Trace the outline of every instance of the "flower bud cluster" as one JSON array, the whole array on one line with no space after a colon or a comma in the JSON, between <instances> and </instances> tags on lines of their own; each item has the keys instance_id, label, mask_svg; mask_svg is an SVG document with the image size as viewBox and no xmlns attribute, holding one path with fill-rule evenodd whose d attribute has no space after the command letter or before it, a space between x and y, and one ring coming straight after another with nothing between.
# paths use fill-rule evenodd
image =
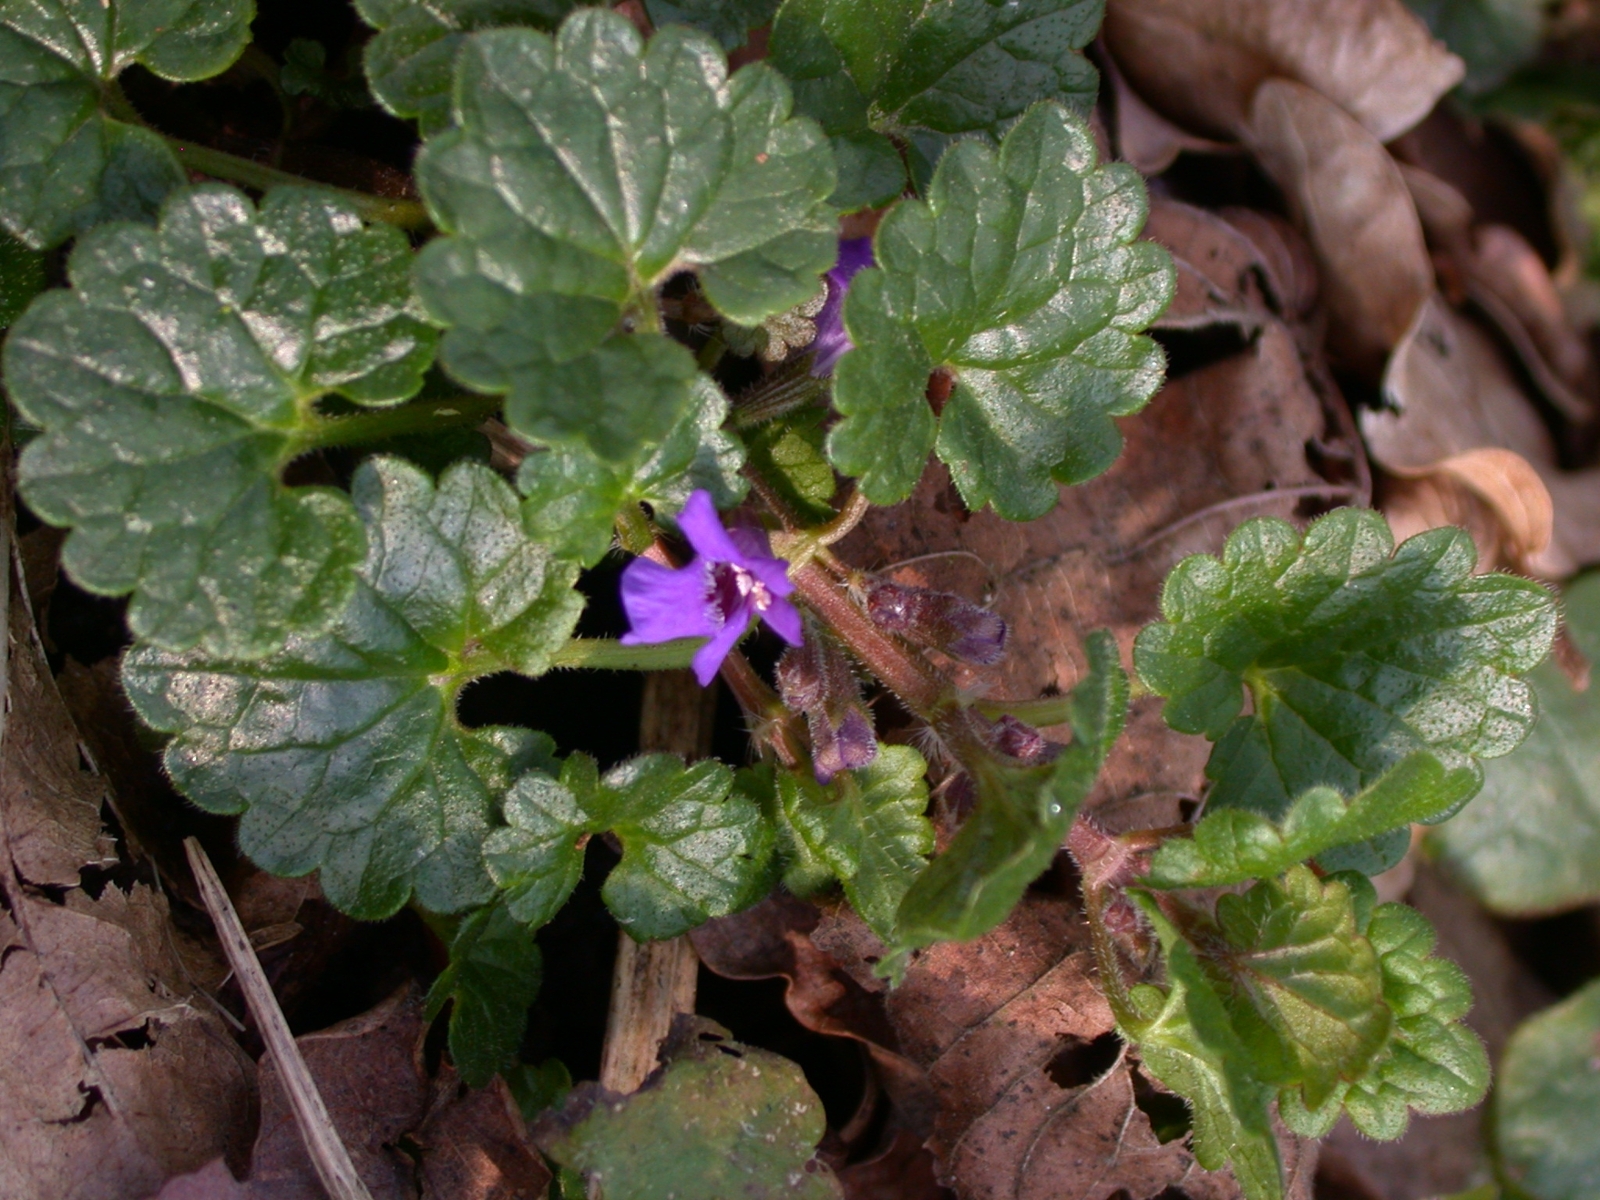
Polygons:
<instances>
[{"instance_id":1,"label":"flower bud cluster","mask_svg":"<svg viewBox=\"0 0 1600 1200\"><path fill-rule=\"evenodd\" d=\"M1006 622L996 614L955 595L874 578L867 586L867 613L878 626L913 643L936 650L963 661L984 666L996 664L1003 657L1007 633Z\"/></svg>"},{"instance_id":2,"label":"flower bud cluster","mask_svg":"<svg viewBox=\"0 0 1600 1200\"><path fill-rule=\"evenodd\" d=\"M875 759L878 747L872 719L867 711L849 660L830 636L810 628L803 644L787 649L778 662L776 676L781 698L790 710L804 715L810 732L814 772L819 782L826 784L840 771L864 767Z\"/></svg>"}]
</instances>

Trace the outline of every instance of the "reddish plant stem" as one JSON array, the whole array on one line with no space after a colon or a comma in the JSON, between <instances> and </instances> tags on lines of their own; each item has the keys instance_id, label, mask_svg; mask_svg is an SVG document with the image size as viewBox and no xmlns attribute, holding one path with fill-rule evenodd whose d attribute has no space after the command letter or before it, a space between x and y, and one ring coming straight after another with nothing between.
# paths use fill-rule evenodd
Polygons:
<instances>
[{"instance_id":1,"label":"reddish plant stem","mask_svg":"<svg viewBox=\"0 0 1600 1200\"><path fill-rule=\"evenodd\" d=\"M906 649L880 630L821 566L813 560L801 567L791 575L798 591L811 609L838 635L855 657L922 719L933 723L954 706L954 692L939 674L919 653Z\"/></svg>"}]
</instances>

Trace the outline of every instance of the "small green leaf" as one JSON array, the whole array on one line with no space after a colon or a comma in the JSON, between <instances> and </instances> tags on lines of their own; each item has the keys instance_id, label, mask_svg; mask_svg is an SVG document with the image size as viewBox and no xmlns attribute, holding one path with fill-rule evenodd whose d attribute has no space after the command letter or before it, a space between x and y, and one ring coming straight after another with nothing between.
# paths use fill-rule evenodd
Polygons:
<instances>
[{"instance_id":1,"label":"small green leaf","mask_svg":"<svg viewBox=\"0 0 1600 1200\"><path fill-rule=\"evenodd\" d=\"M1394 1016L1391 1038L1365 1075L1351 1083L1338 1085L1321 1106L1308 1108L1301 1092L1288 1088L1280 1097L1280 1112L1288 1126L1305 1136L1324 1137L1344 1111L1363 1135L1380 1140L1395 1140L1405 1133L1411 1110L1434 1116L1471 1108L1482 1100L1489 1082L1489 1064L1483 1045L1461 1019L1471 1007L1471 987L1464 973L1454 963L1431 956L1437 937L1425 917L1404 905L1392 903L1374 907L1363 931L1378 956L1385 1002Z\"/></svg>"},{"instance_id":2,"label":"small green leaf","mask_svg":"<svg viewBox=\"0 0 1600 1200\"><path fill-rule=\"evenodd\" d=\"M1137 1045L1143 1063L1158 1080L1189 1102L1192 1112L1194 1154L1207 1171L1230 1166L1248 1200L1281 1200L1283 1187L1280 1162L1269 1113L1273 1092L1251 1070L1249 1053L1239 1039L1225 1009L1192 950L1149 895L1131 893L1153 925L1164 949L1167 980L1165 989L1145 984L1131 990L1132 1011L1118 1022L1122 1032Z\"/></svg>"},{"instance_id":3,"label":"small green leaf","mask_svg":"<svg viewBox=\"0 0 1600 1200\"><path fill-rule=\"evenodd\" d=\"M9 327L46 286L44 254L30 248L8 234L0 231L0 330Z\"/></svg>"},{"instance_id":4,"label":"small green leaf","mask_svg":"<svg viewBox=\"0 0 1600 1200\"><path fill-rule=\"evenodd\" d=\"M825 139L810 121L791 117L789 87L773 69L759 62L728 76L722 51L704 35L682 26L668 27L644 45L629 21L607 10L585 9L568 18L555 38L530 30L495 30L467 37L456 59L455 127L430 139L417 160L418 183L443 236L418 256L418 287L437 320L448 328L441 356L451 374L478 390L507 395L507 421L537 441L583 441L602 460L626 464L642 445L664 438L690 404L696 370L690 351L656 332L655 289L675 272L694 270L708 299L729 318L750 325L810 298L836 255L836 228L827 199L835 172Z\"/></svg>"},{"instance_id":5,"label":"small green leaf","mask_svg":"<svg viewBox=\"0 0 1600 1200\"><path fill-rule=\"evenodd\" d=\"M552 1057L537 1066L519 1062L501 1073L517 1103L524 1120L532 1122L546 1110L561 1104L573 1085L569 1070L561 1060Z\"/></svg>"},{"instance_id":6,"label":"small green leaf","mask_svg":"<svg viewBox=\"0 0 1600 1200\"><path fill-rule=\"evenodd\" d=\"M1540 717L1526 741L1511 754L1485 765L1483 792L1454 818L1429 834L1428 844L1482 904L1506 915L1538 914L1569 909L1600 899L1600 688L1577 689L1559 665L1546 661L1529 675ZM1591 663L1600 660L1600 574L1588 574L1568 585L1561 596L1567 634Z\"/></svg>"},{"instance_id":7,"label":"small green leaf","mask_svg":"<svg viewBox=\"0 0 1600 1200\"><path fill-rule=\"evenodd\" d=\"M1494 1101L1494 1131L1500 1169L1519 1194L1542 1200L1593 1200L1600 1175L1600 1140L1595 1137L1595 1114L1600 1111L1600 1067L1597 1063L1597 1048L1600 1044L1600 980L1595 980L1565 1000L1527 1020L1513 1035L1500 1065L1500 1077Z\"/></svg>"},{"instance_id":8,"label":"small green leaf","mask_svg":"<svg viewBox=\"0 0 1600 1200\"><path fill-rule=\"evenodd\" d=\"M528 534L550 546L553 552L588 566L598 562L610 547L614 520L623 507L647 501L658 516L674 517L694 489L708 490L719 508L730 507L743 498L748 484L740 473L745 451L738 437L721 429L729 408L721 390L703 374L694 381L691 408L660 444L640 448L630 468L604 463L580 444L554 445L529 455L518 470L517 483L526 498L522 509Z\"/></svg>"},{"instance_id":9,"label":"small green leaf","mask_svg":"<svg viewBox=\"0 0 1600 1200\"><path fill-rule=\"evenodd\" d=\"M453 1004L447 1031L450 1054L461 1077L470 1087L481 1088L514 1062L527 1022L527 1010L538 996L542 975L542 959L531 929L511 917L502 903L496 902L467 916L450 944L450 962L429 990L426 1003L430 1021L448 1001Z\"/></svg>"},{"instance_id":10,"label":"small green leaf","mask_svg":"<svg viewBox=\"0 0 1600 1200\"><path fill-rule=\"evenodd\" d=\"M583 844L594 834L612 831L622 842L623 856L602 888L602 898L622 927L638 940L673 938L713 917L726 915L754 902L766 888L775 835L754 802L733 790L733 772L713 759L687 766L675 756L659 754L632 759L600 777L592 759L577 753L566 760L558 780L536 771L523 776L508 793L504 808L509 827L494 832L484 844L484 857L493 880L505 891L508 909L518 920L537 926L553 918L582 874Z\"/></svg>"},{"instance_id":11,"label":"small green leaf","mask_svg":"<svg viewBox=\"0 0 1600 1200\"><path fill-rule=\"evenodd\" d=\"M1477 555L1470 537L1458 529L1436 529L1411 538L1396 550L1386 522L1377 512L1342 508L1314 522L1304 534L1279 519L1253 519L1230 535L1221 561L1204 555L1187 558L1169 574L1161 596L1164 621L1147 627L1137 638L1134 663L1146 684L1167 698L1164 719L1179 732L1204 734L1216 743L1209 765L1208 811L1241 807L1281 821L1295 796L1321 785L1352 796L1404 758L1426 749L1451 770L1466 768L1481 778L1479 759L1504 756L1526 736L1536 713L1531 689L1519 678L1546 656L1557 616L1549 592L1531 581L1500 574L1473 575ZM1391 864L1408 842L1402 833L1347 862L1329 855L1324 864L1376 872ZM1245 687L1253 698L1253 713L1241 717Z\"/></svg>"},{"instance_id":12,"label":"small green leaf","mask_svg":"<svg viewBox=\"0 0 1600 1200\"><path fill-rule=\"evenodd\" d=\"M812 406L759 426L745 434L750 462L804 520L820 524L834 516L832 501L837 489L837 478L825 455L823 422L828 413L824 408Z\"/></svg>"},{"instance_id":13,"label":"small green leaf","mask_svg":"<svg viewBox=\"0 0 1600 1200\"><path fill-rule=\"evenodd\" d=\"M89 591L133 595L127 618L136 636L173 650L202 646L211 656L252 657L276 651L290 633L323 629L349 599L363 536L346 496L329 488L285 488L278 474L331 421L316 414L315 400L333 393L362 404L390 404L416 393L432 357L435 335L413 310L407 275L410 252L405 236L393 227L364 228L352 210L324 192L275 189L257 210L239 191L216 185L179 191L163 208L159 227L118 224L97 228L77 243L68 266L73 288L42 295L14 325L4 348L5 385L18 409L44 431L22 457L20 490L44 520L74 529L62 556L67 570Z\"/></svg>"},{"instance_id":14,"label":"small green leaf","mask_svg":"<svg viewBox=\"0 0 1600 1200\"><path fill-rule=\"evenodd\" d=\"M750 31L770 22L778 6L779 0L645 0L645 6L653 24L657 27L675 23L688 25L700 29L715 38L725 50L735 50L746 42Z\"/></svg>"},{"instance_id":15,"label":"small green leaf","mask_svg":"<svg viewBox=\"0 0 1600 1200\"><path fill-rule=\"evenodd\" d=\"M1128 701L1128 682L1120 666L1115 640L1102 630L1086 640L1090 673L1074 688L1071 699L1074 740L1052 763L1023 767L994 758L966 763L977 792L977 805L949 845L912 884L900 905L893 945L896 952L878 970L891 975L901 969L910 950L939 941L975 939L1002 922L1029 885L1050 864L1122 728Z\"/></svg>"},{"instance_id":16,"label":"small green leaf","mask_svg":"<svg viewBox=\"0 0 1600 1200\"><path fill-rule=\"evenodd\" d=\"M909 497L933 448L948 466L969 509L990 505L1010 520L1034 519L1054 507L1060 483L1083 482L1110 467L1123 443L1112 419L1141 409L1163 380L1164 358L1156 343L1137 334L1167 306L1174 278L1169 255L1153 243L1135 241L1147 215L1143 184L1125 163L1096 167L1094 141L1086 127L1056 104L1036 106L1007 134L998 151L976 141L960 141L941 162L924 201L904 201L885 218L874 241L879 267L857 275L845 300L844 320L855 346L835 368L834 404L844 418L829 435L830 458L876 504L892 504ZM954 388L937 420L927 401L929 375L937 369L953 374Z\"/></svg>"},{"instance_id":17,"label":"small green leaf","mask_svg":"<svg viewBox=\"0 0 1600 1200\"><path fill-rule=\"evenodd\" d=\"M898 907L913 881L925 867L935 844L932 824L924 814L927 806L926 764L918 751L906 746L881 746L875 760L862 770L841 772L828 786L820 785L810 773L780 772L777 777L780 799L788 821L810 852L839 879L853 908L883 941L892 940Z\"/></svg>"},{"instance_id":18,"label":"small green leaf","mask_svg":"<svg viewBox=\"0 0 1600 1200\"><path fill-rule=\"evenodd\" d=\"M1080 52L1095 36L1104 12L1103 0L1025 0L1004 4L954 0L786 0L774 23L770 44L773 63L793 81L799 109L817 119L834 139L842 170L835 202L846 208L885 203L899 195L907 183L906 169L890 137L910 142L929 135L984 134L998 140L1008 124L1039 100L1057 100L1086 118L1096 95L1099 75Z\"/></svg>"},{"instance_id":19,"label":"small green leaf","mask_svg":"<svg viewBox=\"0 0 1600 1200\"><path fill-rule=\"evenodd\" d=\"M576 0L354 0L361 19L379 31L365 46L364 66L373 94L385 108L401 118L416 118L425 136L448 126L450 121L453 63L466 34L476 30L513 26L552 28L578 4Z\"/></svg>"},{"instance_id":20,"label":"small green leaf","mask_svg":"<svg viewBox=\"0 0 1600 1200\"><path fill-rule=\"evenodd\" d=\"M1544 31L1546 5L1540 0L1405 0L1408 6L1426 21L1432 32L1467 63L1467 74L1463 86L1468 92L1479 93L1494 87L1537 56Z\"/></svg>"},{"instance_id":21,"label":"small green leaf","mask_svg":"<svg viewBox=\"0 0 1600 1200\"><path fill-rule=\"evenodd\" d=\"M768 1051L730 1041L723 1029L699 1018L680 1018L661 1056L663 1069L636 1092L620 1097L584 1083L570 1094L563 1110L542 1120L532 1132L537 1143L553 1160L601 1184L606 1200L660 1200L664 1197L738 1197L745 1200L835 1200L842 1195L833 1172L812 1156L826 1126L824 1108L796 1064Z\"/></svg>"},{"instance_id":22,"label":"small green leaf","mask_svg":"<svg viewBox=\"0 0 1600 1200\"><path fill-rule=\"evenodd\" d=\"M1410 823L1434 820L1460 806L1478 787L1477 775L1466 767L1447 772L1433 755L1421 751L1398 763L1370 786L1348 800L1331 787L1314 787L1296 799L1279 825L1250 810L1226 807L1203 817L1189 839L1174 838L1163 843L1152 858L1150 872L1142 882L1155 888L1208 888L1273 877L1336 846L1365 840Z\"/></svg>"},{"instance_id":23,"label":"small green leaf","mask_svg":"<svg viewBox=\"0 0 1600 1200\"><path fill-rule=\"evenodd\" d=\"M255 12L251 0L11 0L0 7L0 224L30 246L47 249L102 222L150 218L167 193L186 182L186 174L160 135L107 114L107 105L121 71L137 63L165 80L184 82L208 78L225 70L247 45Z\"/></svg>"},{"instance_id":24,"label":"small green leaf","mask_svg":"<svg viewBox=\"0 0 1600 1200\"><path fill-rule=\"evenodd\" d=\"M320 869L321 886L332 903L363 920L390 916L412 895L432 912L454 912L485 902L493 892L480 851L495 818L495 797L521 772L549 761L548 739L521 729L462 729L455 716L455 697L465 681L504 669L539 675L568 636L582 607L572 567L522 535L515 495L490 469L474 463L457 464L435 486L423 471L398 459L372 459L355 474L352 495L366 527L368 550L351 603L324 636L295 635L280 653L257 662L230 661L196 651L181 655L138 644L124 659L123 680L135 708L151 727L174 734L164 761L179 789L207 811L244 814L237 833L242 850L264 869L289 877Z\"/></svg>"},{"instance_id":25,"label":"small green leaf","mask_svg":"<svg viewBox=\"0 0 1600 1200\"><path fill-rule=\"evenodd\" d=\"M1321 1105L1338 1084L1360 1078L1389 1039L1392 1016L1383 1002L1383 981L1374 947L1358 934L1350 889L1341 879L1320 880L1305 866L1295 866L1279 881L1262 881L1244 895L1226 894L1218 899L1214 924L1200 915L1179 924L1212 982L1249 1057L1254 1075L1263 1082L1301 1087L1311 1106Z\"/></svg>"}]
</instances>

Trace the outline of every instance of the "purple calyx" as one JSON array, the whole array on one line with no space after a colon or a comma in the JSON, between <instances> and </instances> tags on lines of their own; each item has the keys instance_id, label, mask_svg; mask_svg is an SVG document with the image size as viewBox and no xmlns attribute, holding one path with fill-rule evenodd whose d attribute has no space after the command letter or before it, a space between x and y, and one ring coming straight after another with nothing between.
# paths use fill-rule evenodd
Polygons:
<instances>
[{"instance_id":1,"label":"purple calyx","mask_svg":"<svg viewBox=\"0 0 1600 1200\"><path fill-rule=\"evenodd\" d=\"M813 356L810 374L819 377L830 375L838 361L853 345L845 329L843 319L843 304L852 279L861 270L875 265L871 238L840 239L837 263L826 275L827 299L815 319L817 333L812 345Z\"/></svg>"}]
</instances>

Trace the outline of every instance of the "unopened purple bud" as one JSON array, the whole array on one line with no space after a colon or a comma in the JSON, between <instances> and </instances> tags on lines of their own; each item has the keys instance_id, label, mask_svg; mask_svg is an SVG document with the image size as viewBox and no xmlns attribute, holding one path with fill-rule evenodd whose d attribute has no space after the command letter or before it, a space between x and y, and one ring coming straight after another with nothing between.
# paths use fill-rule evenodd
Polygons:
<instances>
[{"instance_id":1,"label":"unopened purple bud","mask_svg":"<svg viewBox=\"0 0 1600 1200\"><path fill-rule=\"evenodd\" d=\"M876 579L868 586L867 613L879 627L963 661L985 666L997 663L1003 657L1007 633L1006 622L996 614L955 595Z\"/></svg>"},{"instance_id":2,"label":"unopened purple bud","mask_svg":"<svg viewBox=\"0 0 1600 1200\"><path fill-rule=\"evenodd\" d=\"M1013 758L1029 763L1043 760L1050 755L1051 745L1038 730L1009 714L1004 714L997 720L990 734L996 749Z\"/></svg>"},{"instance_id":3,"label":"unopened purple bud","mask_svg":"<svg viewBox=\"0 0 1600 1200\"><path fill-rule=\"evenodd\" d=\"M878 747L873 724L865 708L858 683L843 652L825 635L815 632L802 645L790 647L779 660L776 673L780 693L787 708L805 715L811 737L814 772L819 782L826 784L840 771L862 768L874 760Z\"/></svg>"}]
</instances>

